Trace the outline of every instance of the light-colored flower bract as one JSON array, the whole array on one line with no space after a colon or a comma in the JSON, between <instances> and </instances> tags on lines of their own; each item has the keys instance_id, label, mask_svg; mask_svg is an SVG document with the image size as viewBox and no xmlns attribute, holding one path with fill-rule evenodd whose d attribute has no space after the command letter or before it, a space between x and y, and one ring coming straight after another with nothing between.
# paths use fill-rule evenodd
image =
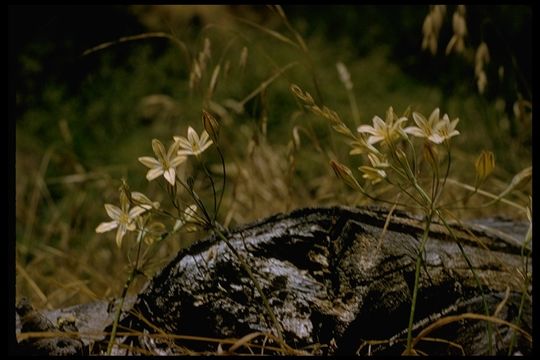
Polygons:
<instances>
[{"instance_id":1,"label":"light-colored flower bract","mask_svg":"<svg viewBox=\"0 0 540 360\"><path fill-rule=\"evenodd\" d=\"M132 192L131 194L132 200L133 200L141 207L147 210L149 210L153 208L155 209L159 209L160 205L160 203L151 201L147 196L142 193L138 192Z\"/></svg>"},{"instance_id":2,"label":"light-colored flower bract","mask_svg":"<svg viewBox=\"0 0 540 360\"><path fill-rule=\"evenodd\" d=\"M206 130L203 131L200 137L192 127L189 127L188 130L187 138L180 136L175 136L173 137L175 141L181 149L176 153L179 155L193 155L198 156L209 147L212 145L213 141L209 139L209 136Z\"/></svg>"},{"instance_id":3,"label":"light-colored flower bract","mask_svg":"<svg viewBox=\"0 0 540 360\"><path fill-rule=\"evenodd\" d=\"M362 134L356 138L356 140L350 143L351 148L352 148L349 153L351 155L358 155L366 153L372 153L379 154L380 152L373 145L369 144L367 140L365 139L365 135Z\"/></svg>"},{"instance_id":4,"label":"light-colored flower bract","mask_svg":"<svg viewBox=\"0 0 540 360\"><path fill-rule=\"evenodd\" d=\"M151 181L162 175L171 185L175 186L176 168L178 166L186 160L186 156L181 156L180 154L176 154L179 144L176 142L172 145L166 153L162 143L156 139L152 139L152 148L157 158L147 157L139 157L138 160L144 165L150 169L147 173L146 178Z\"/></svg>"},{"instance_id":5,"label":"light-colored flower bract","mask_svg":"<svg viewBox=\"0 0 540 360\"><path fill-rule=\"evenodd\" d=\"M406 127L404 130L407 133L417 137L423 137L436 144L439 144L448 139L459 134L459 133L455 128L459 120L456 117L451 123L447 114L445 114L441 120L440 117L440 111L437 107L430 115L428 121L422 114L415 112L413 114L413 118L417 126Z\"/></svg>"},{"instance_id":6,"label":"light-colored flower bract","mask_svg":"<svg viewBox=\"0 0 540 360\"><path fill-rule=\"evenodd\" d=\"M381 169L377 169L373 167L367 166L362 166L358 169L363 172L363 173L362 177L370 181L371 181L372 184L376 184L386 177L386 173L385 171Z\"/></svg>"},{"instance_id":7,"label":"light-colored flower bract","mask_svg":"<svg viewBox=\"0 0 540 360\"><path fill-rule=\"evenodd\" d=\"M356 190L362 190L362 188L355 178L350 169L345 165L334 160L330 160L330 164L335 173L337 177L343 180L347 185Z\"/></svg>"},{"instance_id":8,"label":"light-colored flower bract","mask_svg":"<svg viewBox=\"0 0 540 360\"><path fill-rule=\"evenodd\" d=\"M136 218L146 211L146 209L140 206L136 206L130 209L129 202L126 196L122 193L120 197L120 208L111 204L105 204L104 206L108 215L114 221L108 222L103 222L99 224L95 231L98 233L106 232L117 228L116 239L116 243L118 247L121 247L122 240L127 231L134 231L136 228L135 222Z\"/></svg>"},{"instance_id":9,"label":"light-colored flower bract","mask_svg":"<svg viewBox=\"0 0 540 360\"><path fill-rule=\"evenodd\" d=\"M185 209L181 219L177 220L174 226L173 231L175 232L182 228L188 232L197 231L197 209L198 209L196 204L192 204L185 208Z\"/></svg>"},{"instance_id":10,"label":"light-colored flower bract","mask_svg":"<svg viewBox=\"0 0 540 360\"><path fill-rule=\"evenodd\" d=\"M374 144L378 142L383 141L388 144L396 140L400 137L406 137L406 134L403 132L402 125L408 119L405 117L398 118L394 112L392 107L389 107L386 114L386 121L384 121L378 116L373 117L373 126L367 125L360 125L357 130L360 133L366 133L371 134L367 141L368 144Z\"/></svg>"},{"instance_id":11,"label":"light-colored flower bract","mask_svg":"<svg viewBox=\"0 0 540 360\"><path fill-rule=\"evenodd\" d=\"M358 169L363 172L363 178L368 179L373 185L379 182L383 179L387 177L386 171L384 169L390 166L386 159L380 157L373 153L369 153L368 157L372 166L362 166Z\"/></svg>"}]
</instances>

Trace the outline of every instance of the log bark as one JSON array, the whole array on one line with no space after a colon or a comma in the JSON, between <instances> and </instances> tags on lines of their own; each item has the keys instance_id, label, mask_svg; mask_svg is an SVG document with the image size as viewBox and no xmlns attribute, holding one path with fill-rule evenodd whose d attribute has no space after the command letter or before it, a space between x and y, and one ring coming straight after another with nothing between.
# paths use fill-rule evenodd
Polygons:
<instances>
[{"instance_id":1,"label":"log bark","mask_svg":"<svg viewBox=\"0 0 540 360\"><path fill-rule=\"evenodd\" d=\"M332 207L295 210L289 214L279 214L232 231L226 235L236 252L245 259L262 288L281 327L285 342L299 353L330 355L339 354L386 355L404 352L419 244L426 223L421 219L396 210L388 219L388 210L380 208L362 208ZM423 258L414 324L414 337L437 320L455 320L429 333L414 346L422 353L450 355L463 353L468 355L507 354L511 346L513 353L529 354L532 348L532 290L524 287L523 275L532 273L531 258L521 254L525 228L516 225L512 228L520 234L508 234L494 228L495 222L470 225L452 225L455 240L441 223L432 223ZM219 343L163 335L185 335L219 339L239 338L254 332L272 333L273 324L252 281L226 243L211 235L177 254L125 308L120 328L135 331L133 336L119 337L117 341L129 346L129 353L182 354L188 351L215 352ZM84 343L83 352L103 353L108 339L83 335L90 329L110 332L114 306L99 302L42 315L54 321L62 314L72 313L78 322L79 340ZM485 314L486 306L493 317L487 322L465 314ZM523 332L514 331L507 323L515 323ZM250 343L263 345L263 337L258 337ZM275 342L267 341L266 346L279 347ZM117 347L116 354L127 352ZM83 319L94 319L91 325ZM280 350L264 350L268 354ZM241 347L236 352L248 351Z\"/></svg>"}]
</instances>

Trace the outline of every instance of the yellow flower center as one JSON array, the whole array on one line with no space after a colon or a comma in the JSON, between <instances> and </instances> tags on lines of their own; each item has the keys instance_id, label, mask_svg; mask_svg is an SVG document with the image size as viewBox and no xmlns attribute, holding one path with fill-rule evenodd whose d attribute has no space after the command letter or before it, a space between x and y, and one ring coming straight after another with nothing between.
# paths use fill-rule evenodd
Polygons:
<instances>
[{"instance_id":1,"label":"yellow flower center","mask_svg":"<svg viewBox=\"0 0 540 360\"><path fill-rule=\"evenodd\" d=\"M130 220L128 213L122 212L119 218L118 222L121 224L128 225Z\"/></svg>"},{"instance_id":2,"label":"yellow flower center","mask_svg":"<svg viewBox=\"0 0 540 360\"><path fill-rule=\"evenodd\" d=\"M170 169L168 168L170 167L168 159L164 158L160 159L160 161L164 170Z\"/></svg>"}]
</instances>

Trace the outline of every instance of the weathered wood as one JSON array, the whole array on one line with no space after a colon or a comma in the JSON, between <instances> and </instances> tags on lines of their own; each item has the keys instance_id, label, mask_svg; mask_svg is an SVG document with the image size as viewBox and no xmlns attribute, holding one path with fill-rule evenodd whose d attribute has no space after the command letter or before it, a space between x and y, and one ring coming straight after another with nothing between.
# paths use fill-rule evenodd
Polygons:
<instances>
[{"instance_id":1,"label":"weathered wood","mask_svg":"<svg viewBox=\"0 0 540 360\"><path fill-rule=\"evenodd\" d=\"M399 354L403 352L414 280L415 264L424 223L421 219L399 212L392 214L387 230L383 232L388 210L376 208L359 209L342 207L301 209L288 214L280 214L243 227L227 234L230 243L246 260L261 285L282 328L286 343L297 350L320 343L319 354L355 354L360 347L361 354ZM121 327L151 333L160 331L165 333L219 338L232 337L239 338L255 331L270 332L272 327L259 294L227 245L213 235L182 251L149 282L137 297L129 313L124 312ZM523 298L523 309L518 322L518 310L522 301L523 272L531 272L530 258L522 257L520 239L480 225L463 226L453 225L453 230L483 286L483 298L472 273L456 242L441 224L435 223L431 227L426 246L416 310L415 335L440 317L466 313L484 314L483 299L492 315L502 302L497 317L514 323L530 334L532 329L530 288ZM466 354L488 354L488 340L486 323L475 320L463 320L443 327L429 334L429 338L438 338L458 343ZM142 352L170 354L182 352L182 346L200 351L215 351L217 343L176 339L174 343L147 336L134 336L120 339ZM492 324L494 349L500 354L506 354L514 331L504 324ZM415 348L430 354L460 354L461 350L444 342L420 341ZM524 354L529 353L532 345L525 335L517 333L514 349ZM110 331L111 311L102 305L100 330ZM84 345L91 345L94 353L105 347L107 339L86 339ZM388 343L367 345L369 340L389 340Z\"/></svg>"}]
</instances>

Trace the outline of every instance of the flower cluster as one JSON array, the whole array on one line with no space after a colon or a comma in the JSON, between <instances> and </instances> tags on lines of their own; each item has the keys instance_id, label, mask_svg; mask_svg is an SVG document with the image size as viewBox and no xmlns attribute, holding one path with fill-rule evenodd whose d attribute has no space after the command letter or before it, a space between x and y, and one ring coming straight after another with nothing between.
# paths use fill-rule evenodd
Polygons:
<instances>
[{"instance_id":1,"label":"flower cluster","mask_svg":"<svg viewBox=\"0 0 540 360\"><path fill-rule=\"evenodd\" d=\"M321 108L315 104L313 98L309 93L302 90L296 85L292 85L291 90L296 97L304 103L305 108L327 120L336 131L352 140L350 144L351 148L349 155L367 155L368 164L363 165L358 168L363 173L362 177L372 184L376 184L387 178L391 171L410 180L415 176L406 159L400 141L413 146L408 135L424 139L427 159L432 166L439 166L436 157L437 153L433 147L447 142L453 137L460 134L456 129L459 119L450 120L449 116L445 113L441 118L439 108L434 109L428 119L422 114L414 111L412 115L415 125L404 127L409 120L407 115L398 116L392 107L388 107L384 121L380 116L373 116L372 125L360 125L357 129L357 134L351 132L335 112L325 107ZM336 175L352 188L363 189L358 183L350 170L343 164L332 159L331 165Z\"/></svg>"},{"instance_id":2,"label":"flower cluster","mask_svg":"<svg viewBox=\"0 0 540 360\"><path fill-rule=\"evenodd\" d=\"M137 158L141 163L150 169L147 173L146 177L150 182L162 175L174 187L176 180L176 167L186 161L188 155L193 155L198 156L212 145L213 141L209 139L209 135L205 129L200 137L192 127L188 127L188 131L187 138L180 136L173 136L174 142L166 153L162 143L156 139L152 139L152 147L156 158L146 156Z\"/></svg>"},{"instance_id":3,"label":"flower cluster","mask_svg":"<svg viewBox=\"0 0 540 360\"><path fill-rule=\"evenodd\" d=\"M177 167L183 164L192 154L197 158L217 140L219 125L216 119L209 112L203 111L203 122L205 129L209 130L210 134L205 130L199 135L192 127L188 127L187 137L179 136L173 136L174 141L167 150L159 139L152 139L152 147L155 157L147 156L139 157L138 161L148 168L146 176L148 181L152 181L162 176L174 191L172 194L176 194L177 176ZM152 201L145 195L139 192L130 192L125 181L120 189L120 207L110 204L105 204L105 209L112 221L99 224L96 229L97 234L117 229L116 244L121 247L123 237L129 232L138 231L139 235L138 240L144 238L147 243L152 243L155 238L156 229L164 228L162 223L154 223L147 225L147 214L158 211L160 204ZM200 219L197 215L198 208L196 204L191 204L185 208L173 228L173 233L182 228L187 231L194 231ZM173 198L173 205L178 203Z\"/></svg>"},{"instance_id":4,"label":"flower cluster","mask_svg":"<svg viewBox=\"0 0 540 360\"><path fill-rule=\"evenodd\" d=\"M437 107L431 114L428 120L421 113L413 112L412 116L416 126L403 127L408 120L406 116L398 117L394 112L393 108L389 107L387 111L385 122L378 115L373 118L373 126L367 125L362 125L358 127L357 132L361 134L369 134L368 138L361 136L351 144L352 149L350 153L355 154L367 153L368 159L372 166L366 165L362 166L358 169L363 173L364 178L375 184L387 177L387 173L385 169L391 167L388 158L391 154L385 153L372 146L380 142L391 152L398 154L396 144L399 140L407 140L409 135L425 139L429 142L435 144L441 144L460 133L455 129L459 119L450 120L447 114L440 118L440 111Z\"/></svg>"}]
</instances>

